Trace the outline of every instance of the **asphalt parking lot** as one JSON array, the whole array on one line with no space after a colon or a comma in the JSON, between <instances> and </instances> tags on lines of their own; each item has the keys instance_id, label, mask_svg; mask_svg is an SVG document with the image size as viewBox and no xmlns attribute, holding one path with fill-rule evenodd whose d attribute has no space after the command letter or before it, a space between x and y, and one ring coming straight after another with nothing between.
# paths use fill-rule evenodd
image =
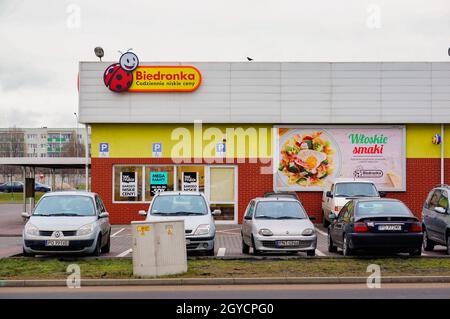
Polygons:
<instances>
[{"instance_id":1,"label":"asphalt parking lot","mask_svg":"<svg viewBox=\"0 0 450 319\"><path fill-rule=\"evenodd\" d=\"M22 254L22 240L21 235L24 224L24 222L20 216L22 205L12 204L2 204L0 207L0 258ZM218 257L230 257L245 258L241 251L241 246L240 225L217 225L217 229L215 247L215 255ZM131 225L112 225L111 240L111 251L107 254L102 254L102 257L131 257L132 252L131 247ZM318 238L318 243L316 251L316 256L325 257L342 257L342 253L339 249L337 253L329 253L327 250L327 230L320 225L316 225L316 231ZM445 252L445 247L441 246L436 246L434 252L423 252L422 256L443 257L448 257ZM272 253L264 255L267 257L277 257L292 256L294 254ZM306 253L298 253L297 256L306 256ZM197 253L191 255L202 255Z\"/></svg>"}]
</instances>

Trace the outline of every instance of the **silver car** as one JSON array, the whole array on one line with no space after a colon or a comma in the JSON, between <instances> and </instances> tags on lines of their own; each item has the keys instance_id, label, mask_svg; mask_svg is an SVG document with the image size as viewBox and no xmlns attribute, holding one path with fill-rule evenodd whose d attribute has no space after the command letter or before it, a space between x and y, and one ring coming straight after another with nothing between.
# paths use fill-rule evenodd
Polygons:
<instances>
[{"instance_id":1,"label":"silver car","mask_svg":"<svg viewBox=\"0 0 450 319\"><path fill-rule=\"evenodd\" d=\"M299 201L287 198L258 198L251 200L245 212L241 233L242 237L242 253L248 254L252 246L253 252L256 256L262 252L277 252L282 251L291 252L306 251L308 256L315 256L315 251L317 243L317 238L313 224Z\"/></svg>"},{"instance_id":2,"label":"silver car","mask_svg":"<svg viewBox=\"0 0 450 319\"><path fill-rule=\"evenodd\" d=\"M191 252L194 251L202 251L211 256L214 256L214 243L216 230L215 226L214 217L220 215L221 211L217 209L211 212L210 206L204 194L200 192L184 191L164 191L156 194L153 199L149 207L148 212L140 210L139 214L146 217L146 221L156 221L183 220L185 227L185 234L187 250Z\"/></svg>"},{"instance_id":3,"label":"silver car","mask_svg":"<svg viewBox=\"0 0 450 319\"><path fill-rule=\"evenodd\" d=\"M23 252L24 256L32 256L40 254L90 254L98 256L103 252L108 253L110 249L110 239L111 227L109 221L109 215L106 210L102 201L97 194L88 192L59 192L47 193L40 199L31 215L22 212L22 216L28 220L23 231Z\"/></svg>"}]
</instances>

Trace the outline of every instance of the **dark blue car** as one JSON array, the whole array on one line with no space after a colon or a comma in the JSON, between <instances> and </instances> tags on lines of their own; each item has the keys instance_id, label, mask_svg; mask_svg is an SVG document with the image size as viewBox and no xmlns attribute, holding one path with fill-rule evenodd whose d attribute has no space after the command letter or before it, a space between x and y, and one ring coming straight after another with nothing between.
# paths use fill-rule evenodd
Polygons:
<instances>
[{"instance_id":1,"label":"dark blue car","mask_svg":"<svg viewBox=\"0 0 450 319\"><path fill-rule=\"evenodd\" d=\"M340 211L337 217L329 216L333 219L329 227L328 236L328 250L331 252L336 252L338 247L342 249L345 256L352 255L356 250L364 251L368 250L386 252L407 252L412 256L420 256L423 237L421 222L415 217L404 203L398 200L381 198L377 199L354 199L348 202Z\"/></svg>"}]
</instances>

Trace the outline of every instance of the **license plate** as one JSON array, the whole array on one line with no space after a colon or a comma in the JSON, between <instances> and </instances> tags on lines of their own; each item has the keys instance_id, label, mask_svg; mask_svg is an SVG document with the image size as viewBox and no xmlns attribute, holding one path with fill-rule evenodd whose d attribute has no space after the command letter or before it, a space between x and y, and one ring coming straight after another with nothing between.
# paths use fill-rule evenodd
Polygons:
<instances>
[{"instance_id":1,"label":"license plate","mask_svg":"<svg viewBox=\"0 0 450 319\"><path fill-rule=\"evenodd\" d=\"M402 230L402 226L400 225L379 225L378 228L378 230L383 231L398 231Z\"/></svg>"},{"instance_id":2,"label":"license plate","mask_svg":"<svg viewBox=\"0 0 450 319\"><path fill-rule=\"evenodd\" d=\"M186 245L189 245L191 242L189 239L186 239Z\"/></svg>"},{"instance_id":3,"label":"license plate","mask_svg":"<svg viewBox=\"0 0 450 319\"><path fill-rule=\"evenodd\" d=\"M281 247L298 246L299 246L299 241L276 241L276 246Z\"/></svg>"},{"instance_id":4,"label":"license plate","mask_svg":"<svg viewBox=\"0 0 450 319\"><path fill-rule=\"evenodd\" d=\"M45 246L62 246L64 247L69 246L69 241L67 240L49 240L45 241Z\"/></svg>"}]
</instances>

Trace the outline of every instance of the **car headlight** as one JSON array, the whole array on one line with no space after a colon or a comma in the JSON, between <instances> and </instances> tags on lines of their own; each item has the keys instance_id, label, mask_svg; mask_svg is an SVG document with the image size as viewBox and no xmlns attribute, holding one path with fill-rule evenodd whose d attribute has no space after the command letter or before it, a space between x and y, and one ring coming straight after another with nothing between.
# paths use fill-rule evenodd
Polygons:
<instances>
[{"instance_id":1,"label":"car headlight","mask_svg":"<svg viewBox=\"0 0 450 319\"><path fill-rule=\"evenodd\" d=\"M314 229L310 228L308 228L306 229L302 232L303 237L304 236L310 236L314 234Z\"/></svg>"},{"instance_id":2,"label":"car headlight","mask_svg":"<svg viewBox=\"0 0 450 319\"><path fill-rule=\"evenodd\" d=\"M263 236L272 236L273 234L273 232L271 230L267 229L261 229L258 231L258 235L259 234Z\"/></svg>"},{"instance_id":3,"label":"car headlight","mask_svg":"<svg viewBox=\"0 0 450 319\"><path fill-rule=\"evenodd\" d=\"M210 230L210 225L208 224L202 224L198 226L194 234L197 235L204 235L209 234Z\"/></svg>"},{"instance_id":4,"label":"car headlight","mask_svg":"<svg viewBox=\"0 0 450 319\"><path fill-rule=\"evenodd\" d=\"M87 224L83 226L78 229L77 234L79 236L87 235L91 234L94 230L94 226L91 222L91 224Z\"/></svg>"},{"instance_id":5,"label":"car headlight","mask_svg":"<svg viewBox=\"0 0 450 319\"><path fill-rule=\"evenodd\" d=\"M37 227L30 223L27 223L25 227L25 233L29 235L36 236L40 235L39 234L39 229Z\"/></svg>"}]
</instances>

